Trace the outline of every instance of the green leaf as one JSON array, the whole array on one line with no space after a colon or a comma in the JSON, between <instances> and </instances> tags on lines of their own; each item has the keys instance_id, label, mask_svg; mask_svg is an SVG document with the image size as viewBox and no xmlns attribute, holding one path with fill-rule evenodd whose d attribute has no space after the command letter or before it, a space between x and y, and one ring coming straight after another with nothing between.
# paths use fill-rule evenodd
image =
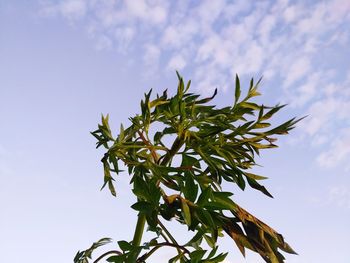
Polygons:
<instances>
[{"instance_id":1,"label":"green leaf","mask_svg":"<svg viewBox=\"0 0 350 263\"><path fill-rule=\"evenodd\" d=\"M218 246L217 246L213 248L209 254L207 258L208 259L209 259L215 256L216 253L218 249Z\"/></svg>"},{"instance_id":2,"label":"green leaf","mask_svg":"<svg viewBox=\"0 0 350 263\"><path fill-rule=\"evenodd\" d=\"M116 263L124 263L126 259L126 256L128 255L115 255L117 256L112 256L106 259L107 262Z\"/></svg>"},{"instance_id":3,"label":"green leaf","mask_svg":"<svg viewBox=\"0 0 350 263\"><path fill-rule=\"evenodd\" d=\"M209 262L212 263L216 263L224 261L228 254L229 253L220 253L219 255L215 257L210 259L208 262L209 263Z\"/></svg>"},{"instance_id":4,"label":"green leaf","mask_svg":"<svg viewBox=\"0 0 350 263\"><path fill-rule=\"evenodd\" d=\"M144 201L139 201L137 202L130 207L133 208L134 210L147 214L145 213L149 213L153 211L155 207L154 206L154 205L148 202Z\"/></svg>"},{"instance_id":5,"label":"green leaf","mask_svg":"<svg viewBox=\"0 0 350 263\"><path fill-rule=\"evenodd\" d=\"M208 102L212 100L217 94L217 87L214 91L214 94L210 97L196 101L195 105L196 104L203 104Z\"/></svg>"},{"instance_id":6,"label":"green leaf","mask_svg":"<svg viewBox=\"0 0 350 263\"><path fill-rule=\"evenodd\" d=\"M88 259L91 259L93 251L99 247L103 246L111 242L111 239L109 238L103 238L93 243L91 247L84 251L78 251L74 258L74 263L88 263Z\"/></svg>"},{"instance_id":7,"label":"green leaf","mask_svg":"<svg viewBox=\"0 0 350 263\"><path fill-rule=\"evenodd\" d=\"M185 199L181 199L181 205L182 215L184 219L186 224L189 226L191 225L191 216L190 209Z\"/></svg>"},{"instance_id":8,"label":"green leaf","mask_svg":"<svg viewBox=\"0 0 350 263\"><path fill-rule=\"evenodd\" d=\"M198 191L198 187L195 183L193 178L190 173L185 173L185 186L183 190L186 199L187 199L193 202L196 200Z\"/></svg>"},{"instance_id":9,"label":"green leaf","mask_svg":"<svg viewBox=\"0 0 350 263\"><path fill-rule=\"evenodd\" d=\"M138 176L134 176L134 186L133 190L132 190L135 195L139 198L146 201L151 201L151 199L147 183L141 178Z\"/></svg>"},{"instance_id":10,"label":"green leaf","mask_svg":"<svg viewBox=\"0 0 350 263\"><path fill-rule=\"evenodd\" d=\"M133 247L129 242L122 240L123 241L118 241L118 244L121 250L124 251L130 251Z\"/></svg>"},{"instance_id":11,"label":"green leaf","mask_svg":"<svg viewBox=\"0 0 350 263\"><path fill-rule=\"evenodd\" d=\"M260 191L266 195L272 198L274 197L268 192L268 191L265 187L256 182L255 180L248 177L247 178L248 184L253 188Z\"/></svg>"},{"instance_id":12,"label":"green leaf","mask_svg":"<svg viewBox=\"0 0 350 263\"><path fill-rule=\"evenodd\" d=\"M209 202L209 198L212 196L212 192L211 187L208 187L204 189L200 195L197 202L198 206L204 206Z\"/></svg>"},{"instance_id":13,"label":"green leaf","mask_svg":"<svg viewBox=\"0 0 350 263\"><path fill-rule=\"evenodd\" d=\"M187 154L183 153L182 156L182 160L181 167L190 167L195 166L193 167L201 168L198 159L191 156Z\"/></svg>"},{"instance_id":14,"label":"green leaf","mask_svg":"<svg viewBox=\"0 0 350 263\"><path fill-rule=\"evenodd\" d=\"M200 208L196 210L197 216L198 216L198 220L212 229L215 229L216 227L215 223L210 213L205 209L202 209Z\"/></svg>"},{"instance_id":15,"label":"green leaf","mask_svg":"<svg viewBox=\"0 0 350 263\"><path fill-rule=\"evenodd\" d=\"M229 210L235 210L237 209L237 205L226 195L221 192L213 192L214 200L216 202L226 209Z\"/></svg>"},{"instance_id":16,"label":"green leaf","mask_svg":"<svg viewBox=\"0 0 350 263\"><path fill-rule=\"evenodd\" d=\"M164 100L162 99L164 98L159 98L155 100L154 99L151 103L150 101L150 108L156 107L160 105L166 104L170 103L168 101Z\"/></svg>"},{"instance_id":17,"label":"green leaf","mask_svg":"<svg viewBox=\"0 0 350 263\"><path fill-rule=\"evenodd\" d=\"M108 187L110 191L113 196L116 196L116 193L115 188L112 181L110 181L112 180L108 181Z\"/></svg>"},{"instance_id":18,"label":"green leaf","mask_svg":"<svg viewBox=\"0 0 350 263\"><path fill-rule=\"evenodd\" d=\"M189 80L187 84L185 90L185 94L189 89L191 84L191 80Z\"/></svg>"},{"instance_id":19,"label":"green leaf","mask_svg":"<svg viewBox=\"0 0 350 263\"><path fill-rule=\"evenodd\" d=\"M240 85L240 81L238 76L236 73L235 88L235 102L234 104L236 105L240 97L241 91Z\"/></svg>"},{"instance_id":20,"label":"green leaf","mask_svg":"<svg viewBox=\"0 0 350 263\"><path fill-rule=\"evenodd\" d=\"M193 236L191 240L187 242L184 246L191 246L196 249L199 249L199 244L200 246L203 236L203 232L200 228L197 233Z\"/></svg>"},{"instance_id":21,"label":"green leaf","mask_svg":"<svg viewBox=\"0 0 350 263\"><path fill-rule=\"evenodd\" d=\"M158 205L160 200L161 194L159 187L157 187L156 182L157 184L156 180L151 180L149 183L149 188L150 200L153 205ZM155 179L154 177L153 179Z\"/></svg>"},{"instance_id":22,"label":"green leaf","mask_svg":"<svg viewBox=\"0 0 350 263\"><path fill-rule=\"evenodd\" d=\"M255 110L260 110L259 104L258 106L256 103L248 102L240 102L239 105L244 108Z\"/></svg>"},{"instance_id":23,"label":"green leaf","mask_svg":"<svg viewBox=\"0 0 350 263\"><path fill-rule=\"evenodd\" d=\"M121 123L120 128L120 133L118 137L118 142L122 142L124 140L125 136L125 131L123 126Z\"/></svg>"},{"instance_id":24,"label":"green leaf","mask_svg":"<svg viewBox=\"0 0 350 263\"><path fill-rule=\"evenodd\" d=\"M269 123L257 123L253 125L252 128L253 129L258 129L270 127L272 125Z\"/></svg>"},{"instance_id":25,"label":"green leaf","mask_svg":"<svg viewBox=\"0 0 350 263\"><path fill-rule=\"evenodd\" d=\"M215 248L216 244L215 240L211 239L213 238L207 235L203 235L203 236L205 239L207 243L211 248Z\"/></svg>"},{"instance_id":26,"label":"green leaf","mask_svg":"<svg viewBox=\"0 0 350 263\"><path fill-rule=\"evenodd\" d=\"M264 180L269 178L267 177L266 177L258 175L251 173L245 172L244 174L245 176L251 178L249 179L258 180Z\"/></svg>"},{"instance_id":27,"label":"green leaf","mask_svg":"<svg viewBox=\"0 0 350 263\"><path fill-rule=\"evenodd\" d=\"M262 121L269 119L277 112L281 109L285 107L287 105L285 104L283 105L278 105L274 107L259 119Z\"/></svg>"},{"instance_id":28,"label":"green leaf","mask_svg":"<svg viewBox=\"0 0 350 263\"><path fill-rule=\"evenodd\" d=\"M108 184L109 189L112 195L115 196L116 196L116 192L113 184L113 180L114 180L112 176L111 177L110 168L108 161L107 162L108 155L105 155L103 159L102 160L104 168L104 183L102 187L101 186L101 190Z\"/></svg>"},{"instance_id":29,"label":"green leaf","mask_svg":"<svg viewBox=\"0 0 350 263\"><path fill-rule=\"evenodd\" d=\"M190 255L191 263L197 263L201 262L201 260L205 254L206 252L206 250L198 249L200 250L196 250L190 253Z\"/></svg>"},{"instance_id":30,"label":"green leaf","mask_svg":"<svg viewBox=\"0 0 350 263\"><path fill-rule=\"evenodd\" d=\"M245 189L246 184L244 179L242 175L240 174L242 173L238 173L237 176L237 184L242 190L246 190Z\"/></svg>"}]
</instances>

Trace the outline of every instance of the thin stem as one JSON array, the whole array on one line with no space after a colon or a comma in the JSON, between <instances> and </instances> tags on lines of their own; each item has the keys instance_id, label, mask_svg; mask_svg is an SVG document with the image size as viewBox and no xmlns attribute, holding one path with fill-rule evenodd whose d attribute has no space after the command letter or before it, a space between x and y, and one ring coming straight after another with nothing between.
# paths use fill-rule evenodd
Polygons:
<instances>
[{"instance_id":1,"label":"thin stem","mask_svg":"<svg viewBox=\"0 0 350 263\"><path fill-rule=\"evenodd\" d=\"M158 161L158 157L157 154L154 149L154 147L150 142L150 141L145 138L142 132L138 131L138 133L140 137L143 142L144 143L148 146L150 150L155 163L159 162Z\"/></svg>"},{"instance_id":2,"label":"thin stem","mask_svg":"<svg viewBox=\"0 0 350 263\"><path fill-rule=\"evenodd\" d=\"M167 235L170 239L175 245L178 245L177 241L175 239L167 229L158 218L158 223L162 229Z\"/></svg>"},{"instance_id":3,"label":"thin stem","mask_svg":"<svg viewBox=\"0 0 350 263\"><path fill-rule=\"evenodd\" d=\"M135 262L140 263L145 261L143 260L145 260L149 257L157 250L160 248L165 246L172 247L176 248L178 251L180 255L181 251L181 250L186 254L190 254L190 251L183 246L177 245L179 244L174 244L166 242L165 242L154 245L154 247L147 253L146 253L142 256Z\"/></svg>"},{"instance_id":4,"label":"thin stem","mask_svg":"<svg viewBox=\"0 0 350 263\"><path fill-rule=\"evenodd\" d=\"M170 243L170 242L167 236L162 232L160 234L164 239L165 241Z\"/></svg>"},{"instance_id":5,"label":"thin stem","mask_svg":"<svg viewBox=\"0 0 350 263\"><path fill-rule=\"evenodd\" d=\"M158 218L158 223L162 229L167 235L169 238L173 243L173 244L178 246L178 244L174 237L171 234L167 229ZM177 248L178 253L180 254L181 252L179 248Z\"/></svg>"},{"instance_id":6,"label":"thin stem","mask_svg":"<svg viewBox=\"0 0 350 263\"><path fill-rule=\"evenodd\" d=\"M112 251L109 251L105 253L100 256L94 261L93 262L93 263L97 263L98 262L102 259L108 255L113 254L121 255L123 254L119 251L115 250L110 250Z\"/></svg>"},{"instance_id":7,"label":"thin stem","mask_svg":"<svg viewBox=\"0 0 350 263\"><path fill-rule=\"evenodd\" d=\"M173 143L171 148L165 155L158 159L156 163L160 162L161 167L162 166L166 166L168 163L174 156L179 150L184 143L185 142L178 137L177 136ZM165 185L170 188L171 181L165 181L167 180L163 181L164 185ZM158 187L161 181L161 180L158 180L156 184ZM161 160L162 158L162 162Z\"/></svg>"}]
</instances>

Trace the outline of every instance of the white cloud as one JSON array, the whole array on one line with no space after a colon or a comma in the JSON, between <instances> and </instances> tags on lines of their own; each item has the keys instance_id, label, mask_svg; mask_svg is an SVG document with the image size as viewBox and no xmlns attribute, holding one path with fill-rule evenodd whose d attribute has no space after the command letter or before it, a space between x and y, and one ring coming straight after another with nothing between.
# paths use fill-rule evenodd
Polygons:
<instances>
[{"instance_id":1,"label":"white cloud","mask_svg":"<svg viewBox=\"0 0 350 263\"><path fill-rule=\"evenodd\" d=\"M291 5L286 8L283 13L283 17L287 23L291 23L297 20L302 14L302 8L300 8L300 6L295 5Z\"/></svg>"},{"instance_id":2,"label":"white cloud","mask_svg":"<svg viewBox=\"0 0 350 263\"><path fill-rule=\"evenodd\" d=\"M267 15L267 16L263 18L259 26L258 32L259 30L260 37L265 44L270 38L271 31L275 28L277 20L277 17L274 15Z\"/></svg>"},{"instance_id":3,"label":"white cloud","mask_svg":"<svg viewBox=\"0 0 350 263\"><path fill-rule=\"evenodd\" d=\"M257 44L253 42L248 47L246 51L239 59L240 59L237 67L236 66L236 71L239 72L243 72L246 74L255 74L260 71L261 71L261 67L265 58L264 51L262 47Z\"/></svg>"},{"instance_id":4,"label":"white cloud","mask_svg":"<svg viewBox=\"0 0 350 263\"><path fill-rule=\"evenodd\" d=\"M103 35L99 35L101 36L98 36L96 45L96 49L99 50L107 50L112 48L113 44L112 40L107 36Z\"/></svg>"},{"instance_id":5,"label":"white cloud","mask_svg":"<svg viewBox=\"0 0 350 263\"><path fill-rule=\"evenodd\" d=\"M170 60L168 64L168 68L171 70L177 70L181 71L186 65L186 60L182 57L184 56L178 55L174 55Z\"/></svg>"},{"instance_id":6,"label":"white cloud","mask_svg":"<svg viewBox=\"0 0 350 263\"><path fill-rule=\"evenodd\" d=\"M184 21L183 21L178 24L170 25L167 27L162 35L161 39L161 43L164 48L169 49L177 48L181 48L185 45L188 45L190 41L191 42L193 37L198 33L199 29L197 24L195 23L197 22L192 19L188 19Z\"/></svg>"},{"instance_id":7,"label":"white cloud","mask_svg":"<svg viewBox=\"0 0 350 263\"><path fill-rule=\"evenodd\" d=\"M350 209L350 189L346 186L342 185L344 186L335 186L330 188L328 195L328 203L334 205L335 205L340 208Z\"/></svg>"},{"instance_id":8,"label":"white cloud","mask_svg":"<svg viewBox=\"0 0 350 263\"><path fill-rule=\"evenodd\" d=\"M332 168L342 166L345 170L350 168L345 161L350 159L350 118L348 114L350 111L350 81L345 77L344 81L336 83L330 81L329 79L321 77L315 80L315 85L311 84L313 93L309 96L316 97L307 110L308 116L307 120L298 125L304 133L304 139L311 141L311 146L318 147L320 152L316 158L316 162L320 167L327 168ZM306 93L302 91L300 98L302 101ZM322 84L328 82L328 84Z\"/></svg>"},{"instance_id":9,"label":"white cloud","mask_svg":"<svg viewBox=\"0 0 350 263\"><path fill-rule=\"evenodd\" d=\"M313 195L308 197L308 202L309 202L314 205L321 207L325 207L330 206L335 207L346 210L350 209L350 188L346 185L341 185L337 184L339 185L334 185L323 191L319 194L317 195Z\"/></svg>"},{"instance_id":10,"label":"white cloud","mask_svg":"<svg viewBox=\"0 0 350 263\"><path fill-rule=\"evenodd\" d=\"M319 146L327 142L329 139L326 135L318 134L317 135L313 137L311 145L314 146Z\"/></svg>"},{"instance_id":11,"label":"white cloud","mask_svg":"<svg viewBox=\"0 0 350 263\"><path fill-rule=\"evenodd\" d=\"M87 9L86 1L82 0L65 0L58 3L59 4L49 3L45 3L44 7L40 10L43 15L52 16L59 14L66 18L70 20L77 20L85 16Z\"/></svg>"},{"instance_id":12,"label":"white cloud","mask_svg":"<svg viewBox=\"0 0 350 263\"><path fill-rule=\"evenodd\" d=\"M61 10L62 14L68 18L72 18L76 19L80 18L84 16L86 12L86 2L82 0L67 0L61 4Z\"/></svg>"},{"instance_id":13,"label":"white cloud","mask_svg":"<svg viewBox=\"0 0 350 263\"><path fill-rule=\"evenodd\" d=\"M143 61L146 66L145 75L149 75L155 72L159 69L159 64L160 54L161 52L159 48L155 45L151 44L147 44L144 48L145 48L145 52L143 56Z\"/></svg>"},{"instance_id":14,"label":"white cloud","mask_svg":"<svg viewBox=\"0 0 350 263\"><path fill-rule=\"evenodd\" d=\"M318 163L321 167L332 168L344 164L343 162L350 159L350 127L344 129L340 131L339 137L333 140L332 141L329 149L323 152L317 157L317 161Z\"/></svg>"},{"instance_id":15,"label":"white cloud","mask_svg":"<svg viewBox=\"0 0 350 263\"><path fill-rule=\"evenodd\" d=\"M126 10L128 14L134 17L153 23L153 24L162 23L166 20L167 16L167 9L159 4L152 5L147 2L148 1L143 0L139 0L137 1L125 1Z\"/></svg>"},{"instance_id":16,"label":"white cloud","mask_svg":"<svg viewBox=\"0 0 350 263\"><path fill-rule=\"evenodd\" d=\"M320 73L316 72L317 73L310 74L303 82L298 85L297 90L295 97L291 97L291 102L292 106L296 107L300 107L303 106L312 99L319 98L321 94L320 95L321 91L317 89L322 86L322 77Z\"/></svg>"},{"instance_id":17,"label":"white cloud","mask_svg":"<svg viewBox=\"0 0 350 263\"><path fill-rule=\"evenodd\" d=\"M136 33L134 28L132 27L119 27L121 28L116 28L114 32L114 38L117 40L118 44L118 50L122 52L126 52L126 51L130 45L135 36Z\"/></svg>"},{"instance_id":18,"label":"white cloud","mask_svg":"<svg viewBox=\"0 0 350 263\"><path fill-rule=\"evenodd\" d=\"M309 58L303 56L303 57L298 58L290 65L288 70L289 72L284 82L284 86L287 87L288 87L303 77L306 76L311 69L311 64Z\"/></svg>"},{"instance_id":19,"label":"white cloud","mask_svg":"<svg viewBox=\"0 0 350 263\"><path fill-rule=\"evenodd\" d=\"M213 0L204 0L206 1L201 1L199 6L194 9L198 11L198 19L201 24L202 28L202 30L211 31L212 31L212 24L217 20L221 13L224 9L226 5L225 1L223 0L211 1Z\"/></svg>"},{"instance_id":20,"label":"white cloud","mask_svg":"<svg viewBox=\"0 0 350 263\"><path fill-rule=\"evenodd\" d=\"M309 15L298 21L296 27L297 27L297 31L301 34L308 34L313 33L313 34L322 32L321 27L323 26L323 22L325 17L327 13L326 4L324 3L318 3L320 4L316 5L313 11L309 13Z\"/></svg>"},{"instance_id":21,"label":"white cloud","mask_svg":"<svg viewBox=\"0 0 350 263\"><path fill-rule=\"evenodd\" d=\"M335 127L333 126L338 123L348 119L347 113L350 111L350 100L331 96L322 99L313 103L308 110L309 118L307 122L303 122L300 126L308 135L312 136L318 133L325 132L333 131Z\"/></svg>"},{"instance_id":22,"label":"white cloud","mask_svg":"<svg viewBox=\"0 0 350 263\"><path fill-rule=\"evenodd\" d=\"M197 54L197 61L202 62L203 62L209 59L216 51L216 50L220 49L221 45L220 38L218 35L214 34L213 33L210 37L206 38L203 42L199 47Z\"/></svg>"},{"instance_id":23,"label":"white cloud","mask_svg":"<svg viewBox=\"0 0 350 263\"><path fill-rule=\"evenodd\" d=\"M206 93L210 92L217 87L224 90L232 85L234 73L238 73L241 77L265 75L268 86L272 86L278 94L297 109L310 114L309 120L300 125L303 133L300 137L308 140L316 147L324 147L331 152L336 146L329 143L331 138L338 137L339 131L345 128L349 118L343 113L349 111L350 91L349 81L338 82L338 65L333 61L339 47L346 49L346 43L350 43L350 2L342 0L311 1L224 1L172 1L150 0L130 1L102 0L68 0L54 1L46 0L41 13L48 15L60 15L71 23L75 21L84 21L84 28L92 39L96 41L98 49L113 49L125 53L136 50L143 55L142 59L149 75L161 69L171 73L175 69L193 69L193 82L197 83L196 87ZM350 67L347 61L342 67Z\"/></svg>"}]
</instances>

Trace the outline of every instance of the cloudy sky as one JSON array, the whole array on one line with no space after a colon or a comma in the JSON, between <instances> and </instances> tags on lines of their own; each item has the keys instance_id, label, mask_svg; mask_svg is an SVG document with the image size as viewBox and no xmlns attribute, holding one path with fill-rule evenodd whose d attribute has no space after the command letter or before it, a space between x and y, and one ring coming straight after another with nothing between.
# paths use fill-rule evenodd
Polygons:
<instances>
[{"instance_id":1,"label":"cloudy sky","mask_svg":"<svg viewBox=\"0 0 350 263\"><path fill-rule=\"evenodd\" d=\"M349 262L350 178L350 39L350 0L308 1L170 1L146 0L128 1L106 0L0 0L0 6L0 235L0 261L14 263L25 262L71 262L76 251L87 247L95 240L107 236L117 239L131 239L136 214L128 208L134 201L129 193L128 174L122 174L117 180L118 198L113 198L106 191L99 192L102 181L101 152L94 149L94 139L88 132L95 129L102 113L110 113L111 124L116 133L121 122L127 123L127 118L137 112L142 94L150 89L176 91L176 69L187 79L192 79L193 91L206 95L218 87L219 93L214 103L220 106L229 105L233 99L234 76L237 72L247 85L249 78L263 76L261 101L265 104L289 103L276 121L282 121L294 116L307 116L290 135L280 139L280 148L265 153L258 161L262 166L257 172L270 177L266 184L276 198L270 199L253 191L240 192L234 187L236 201L282 233L300 256L287 256L287 262L301 263L320 262ZM251 252L244 260L230 239L224 239L222 249L230 252L227 262L262 262ZM165 251L154 257L152 262L161 263L171 251Z\"/></svg>"}]
</instances>

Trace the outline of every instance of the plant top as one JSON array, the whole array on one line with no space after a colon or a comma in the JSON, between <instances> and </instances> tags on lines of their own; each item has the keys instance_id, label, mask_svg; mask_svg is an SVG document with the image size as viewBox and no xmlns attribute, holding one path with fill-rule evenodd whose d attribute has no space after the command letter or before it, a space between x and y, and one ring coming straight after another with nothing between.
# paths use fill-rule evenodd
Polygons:
<instances>
[{"instance_id":1,"label":"plant top","mask_svg":"<svg viewBox=\"0 0 350 263\"><path fill-rule=\"evenodd\" d=\"M126 129L121 124L119 136L113 137L108 121L108 116L102 116L102 122L92 134L97 140L97 147L104 147L106 151L102 159L104 170L104 182L103 187L108 186L112 195L116 195L112 173L120 174L120 165L125 166L131 178L132 191L137 200L131 207L139 213L133 240L129 241L122 240L118 242L119 250L108 251L93 262L97 262L106 257L108 262L146 262L150 256L162 247L173 247L175 252L173 257L168 262L214 263L223 261L228 253L218 253L218 239L225 234L231 237L244 256L246 248L256 252L267 262L275 263L284 262L284 257L281 252L295 253L280 234L238 205L234 200L232 192L222 191L223 182L237 186L240 190L244 190L247 185L272 198L272 194L259 182L267 178L253 173L249 170L256 165L256 156L263 150L277 147L275 135L286 135L299 120L294 118L272 128L269 120L286 105L266 106L255 103L252 99L261 94L257 91L260 80L255 84L252 78L247 94L242 97L239 77L236 75L235 94L232 104L221 109L210 103L217 93L207 98L201 98L196 94L189 92L191 82L185 83L182 77L177 73L179 82L176 94L170 98L166 91L151 100L151 90L141 102L141 113L130 118L131 124ZM187 226L188 231L193 232L193 237L184 244L179 244L174 235L163 225L164 220L172 220ZM95 243L87 250L77 252L74 263L88 262L94 249L110 241L105 238ZM145 223L148 231L154 232L154 238L141 244ZM153 124L162 129L150 133ZM170 139L172 143L167 146Z\"/></svg>"}]
</instances>

